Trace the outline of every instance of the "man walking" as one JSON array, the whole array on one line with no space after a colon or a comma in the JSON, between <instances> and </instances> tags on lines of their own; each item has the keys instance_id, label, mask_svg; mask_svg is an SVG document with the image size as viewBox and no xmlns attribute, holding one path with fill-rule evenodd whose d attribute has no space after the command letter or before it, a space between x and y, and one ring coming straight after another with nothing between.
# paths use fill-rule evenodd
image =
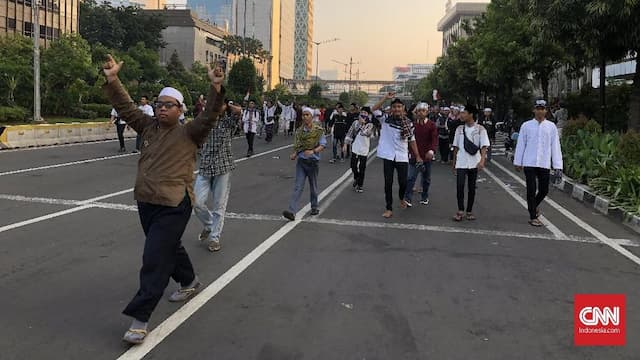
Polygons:
<instances>
[{"instance_id":1,"label":"man walking","mask_svg":"<svg viewBox=\"0 0 640 360\"><path fill-rule=\"evenodd\" d=\"M142 96L140 100L140 104L138 107L144 114L153 117L155 116L154 109L149 105L147 96ZM142 136L141 134L137 134L136 139L136 146L134 151L132 152L136 153L140 151Z\"/></svg>"},{"instance_id":2,"label":"man walking","mask_svg":"<svg viewBox=\"0 0 640 360\"><path fill-rule=\"evenodd\" d=\"M399 99L395 97L395 93L389 93L372 108L375 112L380 109L386 100L392 100L390 116L383 117L381 123L380 136L378 147L377 156L383 160L384 164L385 195L386 209L382 216L387 219L393 217L393 183L394 169L397 173L399 189L400 208L407 208L408 205L404 199L406 192L407 186L408 164L409 160L408 155L410 146L412 152L415 156L416 162L416 167L421 170L424 167L423 160L418 151L411 121L406 117L404 103Z\"/></svg>"},{"instance_id":3,"label":"man walking","mask_svg":"<svg viewBox=\"0 0 640 360\"><path fill-rule=\"evenodd\" d=\"M194 187L195 199L194 212L204 227L198 238L201 242L207 241L208 251L215 252L221 249L220 239L222 232L231 183L231 172L236 168L231 148L231 144L236 123L234 114L242 112L240 107L227 103L226 110L219 120L217 126L211 130L207 140L203 145L200 151L200 164ZM212 194L212 208L208 209L207 202Z\"/></svg>"},{"instance_id":4,"label":"man walking","mask_svg":"<svg viewBox=\"0 0 640 360\"><path fill-rule=\"evenodd\" d=\"M124 136L124 132L126 127L126 122L119 117L115 109L112 108L111 115L111 122L115 125L116 125L117 134L120 146L119 153L121 153L126 152Z\"/></svg>"},{"instance_id":5,"label":"man walking","mask_svg":"<svg viewBox=\"0 0 640 360\"><path fill-rule=\"evenodd\" d=\"M370 107L363 107L360 112L358 119L353 122L346 136L343 151L351 144L353 154L351 158L351 167L354 178L353 185L356 192L363 193L363 185L367 163L370 146L370 138L373 134L374 130L374 125L372 121L372 113Z\"/></svg>"},{"instance_id":6,"label":"man walking","mask_svg":"<svg viewBox=\"0 0 640 360\"><path fill-rule=\"evenodd\" d=\"M482 126L476 123L477 109L472 105L468 105L461 111L460 116L466 125L459 126L456 130L453 143L454 151L453 169L457 178L457 193L458 211L454 217L454 221L462 221L465 216L467 220L475 220L476 218L473 214L473 207L475 199L478 171L484 169L486 160L487 151L490 145L489 139L486 129ZM464 194L465 182L468 178L468 196L466 210L465 214Z\"/></svg>"},{"instance_id":7,"label":"man walking","mask_svg":"<svg viewBox=\"0 0 640 360\"><path fill-rule=\"evenodd\" d=\"M418 169L416 157L409 151L409 169L407 187L404 200L408 207L412 207L412 201L413 189L419 174L421 174L422 182L421 205L428 205L429 201L429 191L431 180L431 165L435 155L436 147L438 143L438 130L435 123L428 119L428 105L423 102L416 105L416 120L414 123L414 131L418 153L424 161L424 165L422 170Z\"/></svg>"},{"instance_id":8,"label":"man walking","mask_svg":"<svg viewBox=\"0 0 640 360\"><path fill-rule=\"evenodd\" d=\"M271 142L273 138L273 133L275 124L275 120L277 107L271 100L268 100L264 107L265 125L266 137L265 139L267 143Z\"/></svg>"},{"instance_id":9,"label":"man walking","mask_svg":"<svg viewBox=\"0 0 640 360\"><path fill-rule=\"evenodd\" d=\"M294 151L289 158L296 161L296 174L294 191L291 197L288 209L283 212L283 216L290 221L294 221L298 207L298 203L304 189L305 182L308 178L310 189L311 215L319 215L318 202L317 178L319 171L320 154L326 146L326 140L323 129L321 124L313 121L314 110L310 108L306 107L302 109L302 117L303 125L295 132Z\"/></svg>"},{"instance_id":10,"label":"man walking","mask_svg":"<svg viewBox=\"0 0 640 360\"><path fill-rule=\"evenodd\" d=\"M330 161L330 163L334 163L336 160L340 159L341 162L344 162L345 156L345 151L344 147L346 134L349 126L347 115L341 103L336 104L336 108L332 114L328 125L333 136L333 157ZM340 158L338 158L338 150L340 150Z\"/></svg>"},{"instance_id":11,"label":"man walking","mask_svg":"<svg viewBox=\"0 0 640 360\"><path fill-rule=\"evenodd\" d=\"M220 67L208 71L211 84L206 108L195 121L181 126L178 121L184 99L182 94L174 88L165 88L160 92L156 106L158 116L154 118L137 109L118 78L118 73L124 64L115 62L109 54L103 69L107 82L103 89L117 113L143 138L134 193L137 201L139 215L146 238L140 273L140 288L122 313L134 319L122 340L134 344L142 343L147 335L147 324L171 277L182 286L168 298L171 302L185 301L198 292L202 285L195 274L192 264L180 240L192 213L193 183L196 150L216 124L222 109L225 90L221 85L225 75Z\"/></svg>"},{"instance_id":12,"label":"man walking","mask_svg":"<svg viewBox=\"0 0 640 360\"><path fill-rule=\"evenodd\" d=\"M293 134L295 127L296 113L293 102L287 105L284 104L277 99L277 103L281 110L281 119L283 123L282 128L283 126L283 132L288 136Z\"/></svg>"},{"instance_id":13,"label":"man walking","mask_svg":"<svg viewBox=\"0 0 640 360\"><path fill-rule=\"evenodd\" d=\"M254 100L250 100L248 107L244 111L242 119L244 131L246 136L248 146L247 157L254 155L254 150L253 146L255 137L258 130L258 126L261 122L260 116L260 112L256 108L256 104Z\"/></svg>"},{"instance_id":14,"label":"man walking","mask_svg":"<svg viewBox=\"0 0 640 360\"><path fill-rule=\"evenodd\" d=\"M536 227L544 226L539 219L540 214L539 206L549 192L550 168L554 168L557 176L561 176L563 165L563 161L557 126L552 122L545 119L546 113L546 100L536 100L534 107L535 118L522 124L518 137L514 159L514 164L518 172L524 170L527 189L527 202L530 219L529 224Z\"/></svg>"}]
</instances>

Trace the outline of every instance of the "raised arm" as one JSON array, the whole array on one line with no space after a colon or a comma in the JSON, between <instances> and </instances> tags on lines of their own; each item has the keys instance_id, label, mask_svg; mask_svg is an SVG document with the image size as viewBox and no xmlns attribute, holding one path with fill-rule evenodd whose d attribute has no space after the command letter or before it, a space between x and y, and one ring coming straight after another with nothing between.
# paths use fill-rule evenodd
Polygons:
<instances>
[{"instance_id":1,"label":"raised arm","mask_svg":"<svg viewBox=\"0 0 640 360\"><path fill-rule=\"evenodd\" d=\"M148 126L154 123L153 117L145 114L135 106L130 96L118 78L118 74L123 65L122 61L117 63L109 53L106 61L103 65L103 71L106 78L107 82L103 87L107 97L121 119L123 119L135 132L140 133Z\"/></svg>"},{"instance_id":2,"label":"raised arm","mask_svg":"<svg viewBox=\"0 0 640 360\"><path fill-rule=\"evenodd\" d=\"M216 125L223 110L224 100L224 95L225 91L222 85L224 78L224 72L220 66L216 66L216 69L211 69L207 64L208 73L211 83L205 110L199 114L195 120L186 125L186 130L193 142L198 145L202 144L208 135L212 128Z\"/></svg>"},{"instance_id":3,"label":"raised arm","mask_svg":"<svg viewBox=\"0 0 640 360\"><path fill-rule=\"evenodd\" d=\"M396 96L396 93L394 92L388 92L385 96L378 101L372 108L372 111L380 110L385 102L386 101L392 99Z\"/></svg>"}]
</instances>

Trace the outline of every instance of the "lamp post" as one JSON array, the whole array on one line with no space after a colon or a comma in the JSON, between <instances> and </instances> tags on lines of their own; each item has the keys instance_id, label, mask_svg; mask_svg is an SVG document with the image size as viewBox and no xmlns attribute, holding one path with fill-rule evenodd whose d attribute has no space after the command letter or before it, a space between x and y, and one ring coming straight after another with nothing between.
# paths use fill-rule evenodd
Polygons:
<instances>
[{"instance_id":1,"label":"lamp post","mask_svg":"<svg viewBox=\"0 0 640 360\"><path fill-rule=\"evenodd\" d=\"M33 46L34 82L34 97L33 120L36 123L40 123L44 122L41 117L41 108L40 85L40 55L39 40L40 36L39 13L39 0L32 0L32 12L33 22L32 33L34 41Z\"/></svg>"},{"instance_id":2,"label":"lamp post","mask_svg":"<svg viewBox=\"0 0 640 360\"><path fill-rule=\"evenodd\" d=\"M319 49L320 45L337 41L341 40L338 38L333 38L333 39L322 41L312 41L316 46L316 81L320 80L319 79L318 73L319 69Z\"/></svg>"}]
</instances>

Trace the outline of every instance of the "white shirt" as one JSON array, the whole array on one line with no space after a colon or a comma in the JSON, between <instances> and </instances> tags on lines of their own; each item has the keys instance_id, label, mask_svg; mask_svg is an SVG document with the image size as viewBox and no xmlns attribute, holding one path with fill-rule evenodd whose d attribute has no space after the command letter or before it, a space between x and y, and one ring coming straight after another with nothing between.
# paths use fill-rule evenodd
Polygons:
<instances>
[{"instance_id":1,"label":"white shirt","mask_svg":"<svg viewBox=\"0 0 640 360\"><path fill-rule=\"evenodd\" d=\"M281 116L283 120L288 121L294 121L296 118L296 113L294 109L293 108L293 104L291 105L285 105L278 101L278 105L281 107L282 111Z\"/></svg>"},{"instance_id":2,"label":"white shirt","mask_svg":"<svg viewBox=\"0 0 640 360\"><path fill-rule=\"evenodd\" d=\"M242 121L243 121L243 127L245 134L250 132L255 133L257 132L258 124L260 121L260 112L256 109L251 110L249 109L244 110Z\"/></svg>"},{"instance_id":3,"label":"white shirt","mask_svg":"<svg viewBox=\"0 0 640 360\"><path fill-rule=\"evenodd\" d=\"M275 120L274 118L275 116L275 112L277 108L276 105L271 106L273 107L264 106L265 122L266 125L274 124Z\"/></svg>"},{"instance_id":4,"label":"white shirt","mask_svg":"<svg viewBox=\"0 0 640 360\"><path fill-rule=\"evenodd\" d=\"M320 122L320 118L321 112L319 109L314 109L313 112L313 121L316 122Z\"/></svg>"},{"instance_id":5,"label":"white shirt","mask_svg":"<svg viewBox=\"0 0 640 360\"><path fill-rule=\"evenodd\" d=\"M481 149L490 146L490 141L486 129L475 122L473 126L461 125L456 130L452 146L458 148L456 160L456 169L476 169L481 159ZM480 150L474 155L469 154L464 147L464 134L466 134L467 138L480 148Z\"/></svg>"},{"instance_id":6,"label":"white shirt","mask_svg":"<svg viewBox=\"0 0 640 360\"><path fill-rule=\"evenodd\" d=\"M352 152L357 155L364 156L368 156L370 148L370 139L373 132L374 127L373 123L367 123L359 130L352 144L351 143L352 148Z\"/></svg>"},{"instance_id":7,"label":"white shirt","mask_svg":"<svg viewBox=\"0 0 640 360\"><path fill-rule=\"evenodd\" d=\"M111 116L114 117L118 118L118 115L115 109L113 108L111 112ZM120 119L117 123L120 125L124 125L127 123L122 119Z\"/></svg>"},{"instance_id":8,"label":"white shirt","mask_svg":"<svg viewBox=\"0 0 640 360\"><path fill-rule=\"evenodd\" d=\"M380 138L378 143L377 156L382 159L400 162L409 162L408 153L408 143L415 140L413 133L409 139L403 138L401 135L402 131L401 128L386 121L386 117L381 117L381 123Z\"/></svg>"},{"instance_id":9,"label":"white shirt","mask_svg":"<svg viewBox=\"0 0 640 360\"><path fill-rule=\"evenodd\" d=\"M519 134L514 159L514 165L526 167L534 167L550 169L552 164L554 169L563 169L563 161L557 126L553 122L546 120L539 122L534 118L522 124Z\"/></svg>"},{"instance_id":10,"label":"white shirt","mask_svg":"<svg viewBox=\"0 0 640 360\"><path fill-rule=\"evenodd\" d=\"M138 108L145 114L153 117L155 115L154 112L153 108L149 105L147 104L145 105L140 105Z\"/></svg>"}]
</instances>

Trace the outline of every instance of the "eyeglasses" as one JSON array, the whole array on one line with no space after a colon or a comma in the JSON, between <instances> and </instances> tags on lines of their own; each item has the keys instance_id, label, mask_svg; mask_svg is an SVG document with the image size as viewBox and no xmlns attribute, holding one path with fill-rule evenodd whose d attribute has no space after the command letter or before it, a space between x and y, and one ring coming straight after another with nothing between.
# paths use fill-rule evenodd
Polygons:
<instances>
[{"instance_id":1,"label":"eyeglasses","mask_svg":"<svg viewBox=\"0 0 640 360\"><path fill-rule=\"evenodd\" d=\"M173 107L180 106L179 104L172 102L159 102L159 101L154 103L156 108L159 109L163 107L167 108L168 109L172 109Z\"/></svg>"}]
</instances>

